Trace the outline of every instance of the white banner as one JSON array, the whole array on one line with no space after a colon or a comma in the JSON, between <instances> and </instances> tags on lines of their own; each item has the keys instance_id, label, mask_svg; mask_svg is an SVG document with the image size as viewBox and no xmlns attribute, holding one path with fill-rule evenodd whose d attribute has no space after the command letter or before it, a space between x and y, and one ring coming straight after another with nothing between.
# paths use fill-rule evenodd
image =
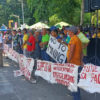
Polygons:
<instances>
[{"instance_id":1,"label":"white banner","mask_svg":"<svg viewBox=\"0 0 100 100\"><path fill-rule=\"evenodd\" d=\"M30 80L31 77L31 74L33 70L33 67L34 67L34 59L31 58L27 58L25 56L21 54L21 55L11 48L8 47L8 45L4 44L4 51L7 54L8 58L10 58L12 60L16 62L19 64L19 67L20 67L20 71L18 70L18 71L14 71L14 75L16 78L17 76L24 75L27 79ZM20 71L21 71L21 72Z\"/></svg>"},{"instance_id":2,"label":"white banner","mask_svg":"<svg viewBox=\"0 0 100 100\"><path fill-rule=\"evenodd\" d=\"M80 80L78 84L79 87L85 90L90 93L95 93L96 92L100 93L100 67L99 66L91 65L93 64L89 64L85 65L81 73L80 74Z\"/></svg>"},{"instance_id":3,"label":"white banner","mask_svg":"<svg viewBox=\"0 0 100 100\"><path fill-rule=\"evenodd\" d=\"M69 90L73 92L76 92L77 90L77 85L78 71L78 66L71 64L67 64L69 63L65 64L53 64L52 67L52 75L51 80L52 78L51 82L54 83L58 83L68 87Z\"/></svg>"},{"instance_id":4,"label":"white banner","mask_svg":"<svg viewBox=\"0 0 100 100\"><path fill-rule=\"evenodd\" d=\"M78 70L78 66L71 64L54 64L50 62L42 61L38 60L37 63L37 69L35 73L36 75L41 77L49 82L55 84L53 83L57 83L67 86L69 90L74 92L77 91L77 82Z\"/></svg>"},{"instance_id":5,"label":"white banner","mask_svg":"<svg viewBox=\"0 0 100 100\"><path fill-rule=\"evenodd\" d=\"M36 76L40 76L41 77L49 82L50 82L51 78L51 67L52 63L50 62L45 61L37 60L37 69L35 73Z\"/></svg>"},{"instance_id":6,"label":"white banner","mask_svg":"<svg viewBox=\"0 0 100 100\"><path fill-rule=\"evenodd\" d=\"M30 80L32 71L33 71L34 64L34 60L31 58L27 58L23 55L20 55L19 59L19 63L20 69L25 77L26 77L26 79Z\"/></svg>"},{"instance_id":7,"label":"white banner","mask_svg":"<svg viewBox=\"0 0 100 100\"><path fill-rule=\"evenodd\" d=\"M50 38L48 46L47 51L46 51L48 55L54 59L57 63L65 63L66 59L67 52L68 48L67 46L58 42L57 39L51 36L50 37Z\"/></svg>"}]
</instances>

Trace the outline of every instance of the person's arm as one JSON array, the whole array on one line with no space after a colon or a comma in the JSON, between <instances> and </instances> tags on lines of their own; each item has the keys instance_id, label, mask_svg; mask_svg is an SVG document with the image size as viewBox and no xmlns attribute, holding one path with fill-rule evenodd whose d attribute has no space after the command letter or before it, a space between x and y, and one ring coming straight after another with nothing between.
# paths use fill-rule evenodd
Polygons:
<instances>
[{"instance_id":1,"label":"person's arm","mask_svg":"<svg viewBox=\"0 0 100 100\"><path fill-rule=\"evenodd\" d=\"M75 44L71 44L70 47L69 58L68 56L67 62L70 63L71 59L72 59L75 48Z\"/></svg>"},{"instance_id":2,"label":"person's arm","mask_svg":"<svg viewBox=\"0 0 100 100\"><path fill-rule=\"evenodd\" d=\"M27 43L28 39L28 36L26 36L23 43L22 47L23 49L23 46Z\"/></svg>"},{"instance_id":3,"label":"person's arm","mask_svg":"<svg viewBox=\"0 0 100 100\"><path fill-rule=\"evenodd\" d=\"M35 38L32 38L32 53L35 49Z\"/></svg>"}]
</instances>

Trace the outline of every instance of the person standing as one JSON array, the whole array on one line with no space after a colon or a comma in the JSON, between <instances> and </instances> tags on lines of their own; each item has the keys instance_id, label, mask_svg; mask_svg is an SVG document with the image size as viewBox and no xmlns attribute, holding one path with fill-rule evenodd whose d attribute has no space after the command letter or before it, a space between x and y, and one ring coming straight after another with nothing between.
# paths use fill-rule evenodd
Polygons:
<instances>
[{"instance_id":1,"label":"person standing","mask_svg":"<svg viewBox=\"0 0 100 100\"><path fill-rule=\"evenodd\" d=\"M17 31L15 30L12 31L13 36L12 37L12 42L13 48L17 53L18 51L18 47L19 49L18 44Z\"/></svg>"},{"instance_id":2,"label":"person standing","mask_svg":"<svg viewBox=\"0 0 100 100\"><path fill-rule=\"evenodd\" d=\"M50 57L49 56L46 52L46 51L48 44L50 36L46 33L46 29L44 28L42 31L42 40L39 45L40 45L41 49L41 56L42 60L50 61Z\"/></svg>"},{"instance_id":3,"label":"person standing","mask_svg":"<svg viewBox=\"0 0 100 100\"><path fill-rule=\"evenodd\" d=\"M1 31L0 34L0 67L3 67L3 36Z\"/></svg>"},{"instance_id":4,"label":"person standing","mask_svg":"<svg viewBox=\"0 0 100 100\"><path fill-rule=\"evenodd\" d=\"M41 41L42 37L39 30L38 30L36 31L35 32L35 42L36 42L34 54L34 59L41 59L41 49L39 45L39 44Z\"/></svg>"},{"instance_id":5,"label":"person standing","mask_svg":"<svg viewBox=\"0 0 100 100\"><path fill-rule=\"evenodd\" d=\"M35 45L35 37L33 35L33 31L31 30L29 30L29 38L27 42L27 57L32 58L34 58Z\"/></svg>"},{"instance_id":6,"label":"person standing","mask_svg":"<svg viewBox=\"0 0 100 100\"><path fill-rule=\"evenodd\" d=\"M82 30L79 26L78 28L78 32L77 35L80 40L82 43L83 55L83 56L87 56L87 47L90 41L82 32Z\"/></svg>"},{"instance_id":7,"label":"person standing","mask_svg":"<svg viewBox=\"0 0 100 100\"><path fill-rule=\"evenodd\" d=\"M23 37L23 46L22 44L23 53L26 57L27 55L27 42L28 40L27 29L23 29L24 36Z\"/></svg>"},{"instance_id":8,"label":"person standing","mask_svg":"<svg viewBox=\"0 0 100 100\"><path fill-rule=\"evenodd\" d=\"M78 35L76 35L78 31L76 27L74 26L73 26L69 28L69 35L71 39L68 45L67 59L67 63L76 64L74 65L80 66L78 70L78 72L79 74L82 69L82 65L81 67L82 63L82 44L80 40L77 36ZM80 89L78 88L77 92L73 92L72 94L73 96L73 100L81 100L80 93ZM78 77L78 82L79 80L79 75Z\"/></svg>"},{"instance_id":9,"label":"person standing","mask_svg":"<svg viewBox=\"0 0 100 100\"><path fill-rule=\"evenodd\" d=\"M23 51L21 47L22 47L23 41L23 36L20 29L19 29L17 34L18 40L18 45L19 47L18 52L19 54L23 54Z\"/></svg>"},{"instance_id":10,"label":"person standing","mask_svg":"<svg viewBox=\"0 0 100 100\"><path fill-rule=\"evenodd\" d=\"M33 35L33 30L29 30L29 38L27 42L27 57L32 58L34 58L35 44L35 37ZM34 61L34 65L33 70L31 76L30 82L34 84L36 83L36 79L35 74L37 61L35 59Z\"/></svg>"}]
</instances>

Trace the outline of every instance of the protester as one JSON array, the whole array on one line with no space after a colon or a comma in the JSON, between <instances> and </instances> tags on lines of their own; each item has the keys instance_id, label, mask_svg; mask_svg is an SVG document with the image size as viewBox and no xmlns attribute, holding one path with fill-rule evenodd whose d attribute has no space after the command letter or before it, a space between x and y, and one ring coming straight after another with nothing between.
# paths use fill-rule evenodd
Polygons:
<instances>
[{"instance_id":1,"label":"protester","mask_svg":"<svg viewBox=\"0 0 100 100\"><path fill-rule=\"evenodd\" d=\"M29 30L29 37L27 43L27 57L34 58L35 45L35 37L33 35L33 31L31 30Z\"/></svg>"},{"instance_id":2,"label":"protester","mask_svg":"<svg viewBox=\"0 0 100 100\"><path fill-rule=\"evenodd\" d=\"M8 48L12 48L12 35L11 31L10 31L6 33L5 38L5 43L10 47Z\"/></svg>"},{"instance_id":3,"label":"protester","mask_svg":"<svg viewBox=\"0 0 100 100\"><path fill-rule=\"evenodd\" d=\"M26 57L27 55L27 44L28 38L27 29L23 29L23 35L24 33L23 40L23 46L22 44L23 53Z\"/></svg>"},{"instance_id":4,"label":"protester","mask_svg":"<svg viewBox=\"0 0 100 100\"><path fill-rule=\"evenodd\" d=\"M41 56L42 60L44 60L49 61L50 59L49 55L46 53L46 51L48 44L50 36L46 33L46 29L43 29L42 32L42 39L39 45L40 45L41 49Z\"/></svg>"},{"instance_id":5,"label":"protester","mask_svg":"<svg viewBox=\"0 0 100 100\"><path fill-rule=\"evenodd\" d=\"M98 38L100 39L100 28L98 28L97 37ZM92 38L96 38L96 33L94 33L92 37Z\"/></svg>"},{"instance_id":6,"label":"protester","mask_svg":"<svg viewBox=\"0 0 100 100\"><path fill-rule=\"evenodd\" d=\"M18 47L19 49L18 44L17 31L15 30L12 31L13 36L12 39L13 48L17 53L18 51Z\"/></svg>"},{"instance_id":7,"label":"protester","mask_svg":"<svg viewBox=\"0 0 100 100\"><path fill-rule=\"evenodd\" d=\"M3 67L3 36L1 30L0 33L0 67Z\"/></svg>"},{"instance_id":8,"label":"protester","mask_svg":"<svg viewBox=\"0 0 100 100\"><path fill-rule=\"evenodd\" d=\"M62 43L66 45L68 45L70 41L70 38L68 32L69 32L68 28L70 27L66 27L64 30L64 37Z\"/></svg>"},{"instance_id":9,"label":"protester","mask_svg":"<svg viewBox=\"0 0 100 100\"><path fill-rule=\"evenodd\" d=\"M52 30L51 35L57 39L57 40L61 39L59 35L58 36L58 32L56 28L55 30Z\"/></svg>"},{"instance_id":10,"label":"protester","mask_svg":"<svg viewBox=\"0 0 100 100\"><path fill-rule=\"evenodd\" d=\"M79 39L80 39L82 43L83 55L83 56L87 56L87 47L90 41L82 32L82 30L79 26L78 28L78 32L77 35Z\"/></svg>"},{"instance_id":11,"label":"protester","mask_svg":"<svg viewBox=\"0 0 100 100\"><path fill-rule=\"evenodd\" d=\"M36 42L34 54L34 58L37 59L41 59L41 49L39 44L40 44L42 37L40 33L40 30L37 30L35 33L35 42Z\"/></svg>"},{"instance_id":12,"label":"protester","mask_svg":"<svg viewBox=\"0 0 100 100\"><path fill-rule=\"evenodd\" d=\"M23 34L22 34L20 29L19 29L17 34L18 42L18 47L19 45L18 52L19 54L23 54L22 46L23 42Z\"/></svg>"},{"instance_id":13,"label":"protester","mask_svg":"<svg viewBox=\"0 0 100 100\"><path fill-rule=\"evenodd\" d=\"M82 65L82 44L80 40L77 36L76 33L77 35L77 28L74 26L73 26L69 28L69 35L71 39L68 45L67 59L67 63L70 63L80 66ZM80 95L80 90L79 87L77 92L73 92L72 94L73 96L73 100L81 100ZM79 70L78 71L80 72L82 68L83 67L79 67ZM78 80L79 82L79 79Z\"/></svg>"}]
</instances>

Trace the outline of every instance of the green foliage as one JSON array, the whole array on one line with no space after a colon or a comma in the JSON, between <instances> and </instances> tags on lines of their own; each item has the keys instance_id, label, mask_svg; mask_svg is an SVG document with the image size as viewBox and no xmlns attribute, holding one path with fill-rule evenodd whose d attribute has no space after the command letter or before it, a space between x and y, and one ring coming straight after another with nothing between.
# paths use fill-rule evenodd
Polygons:
<instances>
[{"instance_id":1,"label":"green foliage","mask_svg":"<svg viewBox=\"0 0 100 100\"><path fill-rule=\"evenodd\" d=\"M58 19L59 19L68 23L78 25L80 21L80 17L81 5L81 0L27 0L28 5L31 11L33 11L33 16L35 17L36 21L36 22L41 21L50 21L49 24L57 23L58 21ZM56 18L57 20L53 20Z\"/></svg>"},{"instance_id":2,"label":"green foliage","mask_svg":"<svg viewBox=\"0 0 100 100\"><path fill-rule=\"evenodd\" d=\"M61 19L59 19L57 14L54 15L49 18L49 24L52 26L61 21Z\"/></svg>"},{"instance_id":3,"label":"green foliage","mask_svg":"<svg viewBox=\"0 0 100 100\"><path fill-rule=\"evenodd\" d=\"M20 17L20 21L22 24L22 16L21 1L19 0L0 0L0 25L3 24L8 25L8 22L10 19L14 19L12 20L17 21L17 18L13 17L11 17L12 13L14 15L16 15ZM25 19L25 23L30 24L34 24L30 22L32 21L32 19L34 23L33 17L31 12L28 8L27 4L27 0L23 0L24 2L24 9Z\"/></svg>"}]
</instances>

